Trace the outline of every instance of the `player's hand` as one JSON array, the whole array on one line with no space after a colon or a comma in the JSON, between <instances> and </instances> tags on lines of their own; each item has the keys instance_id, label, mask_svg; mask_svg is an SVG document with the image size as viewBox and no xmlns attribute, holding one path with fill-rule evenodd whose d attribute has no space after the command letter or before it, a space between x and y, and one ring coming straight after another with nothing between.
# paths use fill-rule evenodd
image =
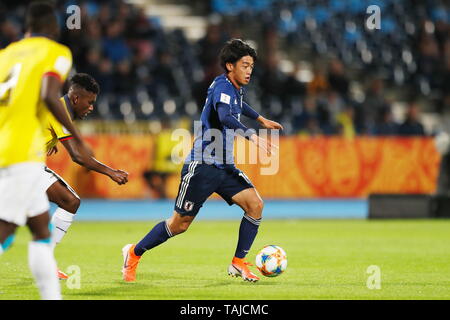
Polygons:
<instances>
[{"instance_id":1,"label":"player's hand","mask_svg":"<svg viewBox=\"0 0 450 320\"><path fill-rule=\"evenodd\" d=\"M59 151L58 150L57 146L52 147L47 153L47 156L52 156L50 155L55 154Z\"/></svg>"},{"instance_id":2,"label":"player's hand","mask_svg":"<svg viewBox=\"0 0 450 320\"><path fill-rule=\"evenodd\" d=\"M270 142L270 141L263 138L255 134L252 134L252 135L250 138L251 141L255 143L258 147L262 149L266 152L268 156L272 155L278 148L278 147Z\"/></svg>"},{"instance_id":3,"label":"player's hand","mask_svg":"<svg viewBox=\"0 0 450 320\"><path fill-rule=\"evenodd\" d=\"M280 123L270 120L266 119L262 117L261 116L260 122L263 127L267 129L278 129L282 130L284 129L282 125Z\"/></svg>"},{"instance_id":4,"label":"player's hand","mask_svg":"<svg viewBox=\"0 0 450 320\"><path fill-rule=\"evenodd\" d=\"M120 185L125 184L128 182L128 173L124 171L120 170L113 170L111 174L110 173L110 178L118 184Z\"/></svg>"}]
</instances>

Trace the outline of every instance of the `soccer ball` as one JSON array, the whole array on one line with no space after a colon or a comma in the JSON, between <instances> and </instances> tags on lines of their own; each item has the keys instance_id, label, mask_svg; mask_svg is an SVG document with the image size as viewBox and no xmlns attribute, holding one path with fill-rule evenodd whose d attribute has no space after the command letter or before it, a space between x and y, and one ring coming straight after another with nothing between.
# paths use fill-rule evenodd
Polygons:
<instances>
[{"instance_id":1,"label":"soccer ball","mask_svg":"<svg viewBox=\"0 0 450 320\"><path fill-rule=\"evenodd\" d=\"M256 256L256 265L261 274L268 277L275 277L279 275L284 272L287 266L287 256L285 251L281 247L274 245L266 245Z\"/></svg>"}]
</instances>

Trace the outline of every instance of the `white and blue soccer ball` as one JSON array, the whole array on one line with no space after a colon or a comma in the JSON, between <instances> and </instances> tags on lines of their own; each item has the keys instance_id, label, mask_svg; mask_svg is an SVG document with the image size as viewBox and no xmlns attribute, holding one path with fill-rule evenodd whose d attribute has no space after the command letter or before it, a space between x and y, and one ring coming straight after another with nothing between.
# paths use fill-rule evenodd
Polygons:
<instances>
[{"instance_id":1,"label":"white and blue soccer ball","mask_svg":"<svg viewBox=\"0 0 450 320\"><path fill-rule=\"evenodd\" d=\"M274 245L268 245L263 247L260 251L256 256L256 265L261 274L268 277L274 277L278 276L286 270L287 266L287 256L285 251L281 247Z\"/></svg>"}]
</instances>

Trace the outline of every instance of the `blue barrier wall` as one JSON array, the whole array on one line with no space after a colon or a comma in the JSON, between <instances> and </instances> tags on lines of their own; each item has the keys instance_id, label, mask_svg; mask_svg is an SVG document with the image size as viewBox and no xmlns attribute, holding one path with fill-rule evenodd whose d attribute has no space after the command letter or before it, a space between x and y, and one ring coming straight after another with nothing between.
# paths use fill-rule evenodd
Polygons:
<instances>
[{"instance_id":1,"label":"blue barrier wall","mask_svg":"<svg viewBox=\"0 0 450 320\"><path fill-rule=\"evenodd\" d=\"M340 199L328 200L298 200L292 201L270 200L266 200L263 215L263 219L295 219L299 218L310 219L343 219L347 218L364 219L368 217L368 205L366 199ZM174 204L173 200L167 201L158 201L146 200L138 201L134 200L126 201L83 199L79 210L77 214L77 220L92 221L157 220L166 219L172 215ZM242 209L236 205L228 206L224 201L218 200L209 200L204 205L195 219L214 220L240 219L242 215ZM56 208L52 203L52 212Z\"/></svg>"}]
</instances>

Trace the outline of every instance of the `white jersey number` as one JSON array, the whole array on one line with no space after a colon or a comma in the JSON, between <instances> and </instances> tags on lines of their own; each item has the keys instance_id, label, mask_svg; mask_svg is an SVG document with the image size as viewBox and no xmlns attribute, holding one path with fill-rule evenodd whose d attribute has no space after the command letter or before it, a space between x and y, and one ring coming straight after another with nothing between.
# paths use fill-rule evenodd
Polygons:
<instances>
[{"instance_id":1,"label":"white jersey number","mask_svg":"<svg viewBox=\"0 0 450 320\"><path fill-rule=\"evenodd\" d=\"M7 77L4 81L0 83L0 106L7 106L9 103L10 98L12 89L17 85L22 65L21 63L16 63L11 69Z\"/></svg>"}]
</instances>

